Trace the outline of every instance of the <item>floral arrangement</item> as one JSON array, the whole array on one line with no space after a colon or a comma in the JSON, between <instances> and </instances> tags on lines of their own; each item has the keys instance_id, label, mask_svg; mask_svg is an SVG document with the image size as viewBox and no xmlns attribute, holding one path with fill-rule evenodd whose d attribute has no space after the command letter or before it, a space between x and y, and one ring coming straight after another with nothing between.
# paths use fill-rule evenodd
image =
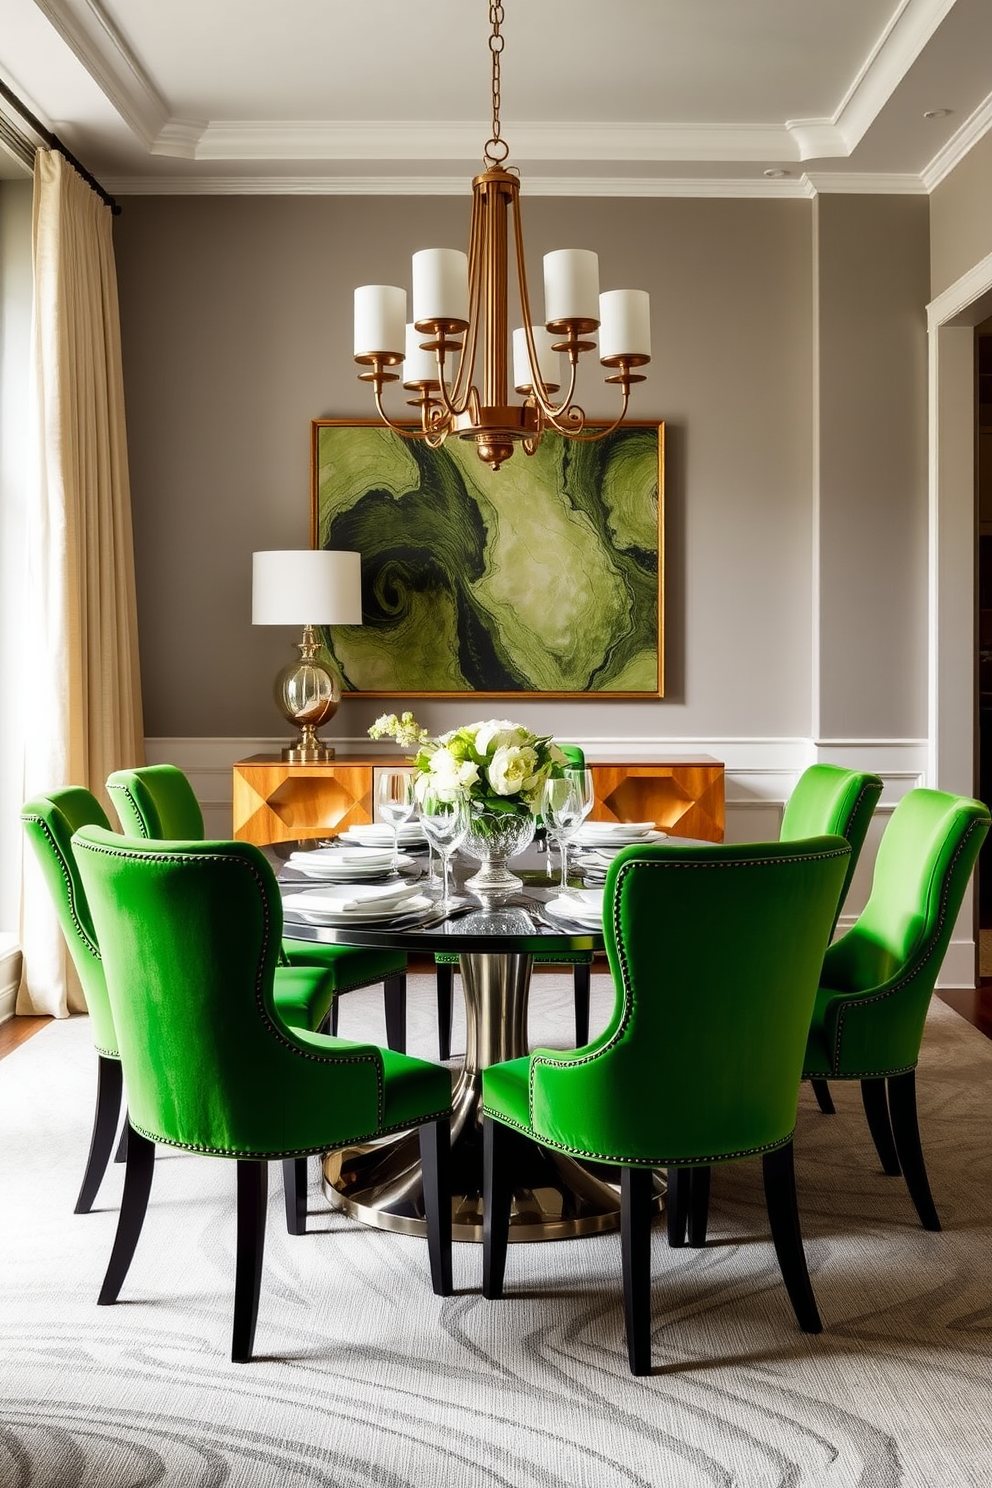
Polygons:
<instances>
[{"instance_id":1,"label":"floral arrangement","mask_svg":"<svg viewBox=\"0 0 992 1488\"><path fill-rule=\"evenodd\" d=\"M537 736L513 721L492 719L467 725L433 738L417 724L411 712L404 712L399 718L394 714L380 716L367 731L372 739L393 738L403 747L417 749L412 761L416 773L415 792L420 801L430 788L446 801L466 797L476 811L537 815L544 779L562 774L568 759L548 736Z\"/></svg>"}]
</instances>

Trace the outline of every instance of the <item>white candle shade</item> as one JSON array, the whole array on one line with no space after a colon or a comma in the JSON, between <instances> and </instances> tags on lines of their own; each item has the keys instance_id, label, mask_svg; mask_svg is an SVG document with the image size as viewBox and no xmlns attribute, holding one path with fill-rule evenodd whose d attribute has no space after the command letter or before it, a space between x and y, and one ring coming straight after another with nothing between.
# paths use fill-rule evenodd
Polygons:
<instances>
[{"instance_id":1,"label":"white candle shade","mask_svg":"<svg viewBox=\"0 0 992 1488\"><path fill-rule=\"evenodd\" d=\"M423 333L417 331L414 324L408 323L406 327L406 352L403 368L404 386L411 386L416 383L429 382L438 383L438 369L434 352L422 350L421 342L425 339Z\"/></svg>"},{"instance_id":2,"label":"white candle shade","mask_svg":"<svg viewBox=\"0 0 992 1488\"><path fill-rule=\"evenodd\" d=\"M426 249L414 253L412 259L413 281L413 322L419 324L430 321L468 321L468 259L466 253L453 249Z\"/></svg>"},{"instance_id":3,"label":"white candle shade","mask_svg":"<svg viewBox=\"0 0 992 1488\"><path fill-rule=\"evenodd\" d=\"M406 291L395 286L368 285L356 288L354 296L354 356L358 357L379 353L402 356L404 348L406 315Z\"/></svg>"},{"instance_id":4,"label":"white candle shade","mask_svg":"<svg viewBox=\"0 0 992 1488\"><path fill-rule=\"evenodd\" d=\"M599 323L599 271L598 254L589 250L564 249L548 253L544 258L545 302L545 324L574 320L586 320Z\"/></svg>"},{"instance_id":5,"label":"white candle shade","mask_svg":"<svg viewBox=\"0 0 992 1488\"><path fill-rule=\"evenodd\" d=\"M252 624L295 625L362 624L360 555L356 552L316 550L271 550L253 553Z\"/></svg>"},{"instance_id":6,"label":"white candle shade","mask_svg":"<svg viewBox=\"0 0 992 1488\"><path fill-rule=\"evenodd\" d=\"M650 297L644 290L611 290L599 296L600 318L599 345L601 362L625 356L651 357L650 320Z\"/></svg>"},{"instance_id":7,"label":"white candle shade","mask_svg":"<svg viewBox=\"0 0 992 1488\"><path fill-rule=\"evenodd\" d=\"M552 349L555 337L542 326L532 326L532 333L538 360L538 370L548 390L557 390L561 385L560 355ZM514 330L512 339L514 386L518 392L532 387L533 379L526 338L526 330L522 327Z\"/></svg>"}]
</instances>

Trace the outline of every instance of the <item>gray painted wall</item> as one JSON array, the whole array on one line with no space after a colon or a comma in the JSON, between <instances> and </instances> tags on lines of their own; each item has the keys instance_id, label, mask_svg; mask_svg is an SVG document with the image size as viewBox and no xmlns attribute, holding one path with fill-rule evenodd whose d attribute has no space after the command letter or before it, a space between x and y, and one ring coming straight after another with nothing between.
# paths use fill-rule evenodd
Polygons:
<instances>
[{"instance_id":1,"label":"gray painted wall","mask_svg":"<svg viewBox=\"0 0 992 1488\"><path fill-rule=\"evenodd\" d=\"M826 732L853 738L921 736L926 728L922 638L925 626L925 317L928 221L925 199L852 197L805 201L667 199L627 201L525 200L525 233L535 287L543 251L568 245L598 248L604 285L640 285L651 291L655 356L633 414L667 422L667 697L650 702L512 703L514 716L566 736L793 738ZM362 282L407 283L410 252L431 244L461 246L468 235L468 199L134 197L115 224L122 313L146 730L150 736L266 736L283 731L269 696L270 679L290 653L291 634L250 625L250 554L255 548L307 545L309 505L308 437L312 417L371 417L351 356L352 288ZM382 704L350 700L326 733L360 735ZM416 708L433 729L464 721L464 704L438 702ZM852 644L871 635L865 661L851 669ZM609 412L608 399L588 399L591 413Z\"/></svg>"},{"instance_id":2,"label":"gray painted wall","mask_svg":"<svg viewBox=\"0 0 992 1488\"><path fill-rule=\"evenodd\" d=\"M935 188L931 196L931 283L932 297L939 295L975 265L992 252L992 133L988 133L972 149L948 177Z\"/></svg>"}]
</instances>

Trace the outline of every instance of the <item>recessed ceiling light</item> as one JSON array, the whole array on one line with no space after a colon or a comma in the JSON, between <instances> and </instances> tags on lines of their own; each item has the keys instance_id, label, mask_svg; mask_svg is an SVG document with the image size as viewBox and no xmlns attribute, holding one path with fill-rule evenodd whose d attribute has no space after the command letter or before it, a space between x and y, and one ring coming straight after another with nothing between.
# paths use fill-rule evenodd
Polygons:
<instances>
[{"instance_id":1,"label":"recessed ceiling light","mask_svg":"<svg viewBox=\"0 0 992 1488\"><path fill-rule=\"evenodd\" d=\"M763 171L764 178L775 179L787 177L791 174L788 170L781 168L768 168Z\"/></svg>"},{"instance_id":2,"label":"recessed ceiling light","mask_svg":"<svg viewBox=\"0 0 992 1488\"><path fill-rule=\"evenodd\" d=\"M947 117L952 111L947 108L939 108L931 110L925 111L923 117L929 120L941 119Z\"/></svg>"}]
</instances>

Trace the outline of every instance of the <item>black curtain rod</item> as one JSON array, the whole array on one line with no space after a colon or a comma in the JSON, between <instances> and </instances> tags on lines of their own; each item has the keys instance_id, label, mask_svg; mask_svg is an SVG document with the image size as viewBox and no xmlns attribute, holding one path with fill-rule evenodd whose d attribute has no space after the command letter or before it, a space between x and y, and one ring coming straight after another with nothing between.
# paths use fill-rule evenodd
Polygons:
<instances>
[{"instance_id":1,"label":"black curtain rod","mask_svg":"<svg viewBox=\"0 0 992 1488\"><path fill-rule=\"evenodd\" d=\"M42 124L0 78L0 94L20 115L49 147L61 154L81 177L110 209L113 215L120 215L122 209L117 201L111 196L59 138L46 128Z\"/></svg>"}]
</instances>

